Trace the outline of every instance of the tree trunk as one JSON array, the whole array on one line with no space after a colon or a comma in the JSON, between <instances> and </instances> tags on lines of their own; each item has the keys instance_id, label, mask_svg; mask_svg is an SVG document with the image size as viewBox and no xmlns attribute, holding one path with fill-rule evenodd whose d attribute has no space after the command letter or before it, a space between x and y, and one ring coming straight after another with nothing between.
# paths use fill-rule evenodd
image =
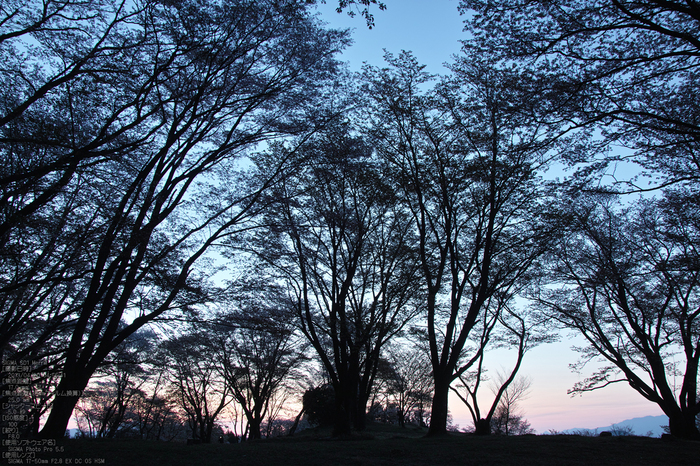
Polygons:
<instances>
[{"instance_id":1,"label":"tree trunk","mask_svg":"<svg viewBox=\"0 0 700 466\"><path fill-rule=\"evenodd\" d=\"M405 417L404 410L402 409L398 409L397 412L398 421L398 425L401 427L405 427Z\"/></svg>"},{"instance_id":2,"label":"tree trunk","mask_svg":"<svg viewBox=\"0 0 700 466\"><path fill-rule=\"evenodd\" d=\"M207 444L211 443L211 438L213 430L214 424L214 419L210 419L208 418L205 423L205 429L203 433L202 443L207 443Z\"/></svg>"},{"instance_id":3,"label":"tree trunk","mask_svg":"<svg viewBox=\"0 0 700 466\"><path fill-rule=\"evenodd\" d=\"M353 426L356 431L361 431L365 430L366 426L366 416L367 408L368 396L363 395L359 395L356 399L354 404L355 404L353 412L354 412Z\"/></svg>"},{"instance_id":4,"label":"tree trunk","mask_svg":"<svg viewBox=\"0 0 700 466\"><path fill-rule=\"evenodd\" d=\"M89 378L82 380L64 376L56 388L56 392L49 415L46 422L39 435L42 439L59 439L64 437L66 430L74 409L81 396L83 391L87 385Z\"/></svg>"},{"instance_id":5,"label":"tree trunk","mask_svg":"<svg viewBox=\"0 0 700 466\"><path fill-rule=\"evenodd\" d=\"M447 378L435 376L435 387L432 402L430 424L427 436L432 436L447 435L448 404L449 384L445 379Z\"/></svg>"},{"instance_id":6,"label":"tree trunk","mask_svg":"<svg viewBox=\"0 0 700 466\"><path fill-rule=\"evenodd\" d=\"M335 416L333 433L333 437L338 437L349 436L351 433L351 426L350 419L348 415L347 410L343 407L338 407L336 404L336 412Z\"/></svg>"},{"instance_id":7,"label":"tree trunk","mask_svg":"<svg viewBox=\"0 0 700 466\"><path fill-rule=\"evenodd\" d=\"M261 419L255 416L251 416L248 418L249 432L248 434L250 439L257 440L261 440Z\"/></svg>"},{"instance_id":8,"label":"tree trunk","mask_svg":"<svg viewBox=\"0 0 700 466\"><path fill-rule=\"evenodd\" d=\"M694 440L700 440L700 431L697 429L695 416L691 413L687 413L682 411L679 411L668 416L669 418L669 428L671 435L680 438Z\"/></svg>"},{"instance_id":9,"label":"tree trunk","mask_svg":"<svg viewBox=\"0 0 700 466\"><path fill-rule=\"evenodd\" d=\"M348 393L348 388L339 383L335 390L335 409L333 437L347 436L351 434L351 408Z\"/></svg>"},{"instance_id":10,"label":"tree trunk","mask_svg":"<svg viewBox=\"0 0 700 466\"><path fill-rule=\"evenodd\" d=\"M491 429L490 420L488 419L480 419L476 422L475 427L474 435L490 435L491 433Z\"/></svg>"}]
</instances>

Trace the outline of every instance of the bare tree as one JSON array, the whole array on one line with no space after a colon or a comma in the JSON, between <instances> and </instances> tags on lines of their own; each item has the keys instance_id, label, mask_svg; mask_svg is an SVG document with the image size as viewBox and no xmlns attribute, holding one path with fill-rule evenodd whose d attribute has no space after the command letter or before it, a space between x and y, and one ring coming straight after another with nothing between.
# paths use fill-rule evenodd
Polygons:
<instances>
[{"instance_id":1,"label":"bare tree","mask_svg":"<svg viewBox=\"0 0 700 466\"><path fill-rule=\"evenodd\" d=\"M383 375L386 386L384 390L388 398L387 403L393 403L396 408L397 419L399 426L403 427L408 422L415 419L420 426L424 425L425 412L432 395L432 369L426 349L418 345L407 344L402 346L392 345L387 351L388 355L387 360L388 364L387 373Z\"/></svg>"},{"instance_id":2,"label":"bare tree","mask_svg":"<svg viewBox=\"0 0 700 466\"><path fill-rule=\"evenodd\" d=\"M177 407L178 403L173 393L168 394L167 375L164 371L156 374L154 378L148 381L147 385L137 392L131 406L131 423L130 428L131 434L138 438L152 440L171 441L177 439L183 440L187 438L186 422Z\"/></svg>"},{"instance_id":3,"label":"bare tree","mask_svg":"<svg viewBox=\"0 0 700 466\"><path fill-rule=\"evenodd\" d=\"M127 374L117 374L115 380L92 382L83 393L74 411L77 424L82 436L94 438L108 438L121 437L124 431L128 429L130 422L131 406L134 401L141 393L138 386L133 386Z\"/></svg>"},{"instance_id":4,"label":"bare tree","mask_svg":"<svg viewBox=\"0 0 700 466\"><path fill-rule=\"evenodd\" d=\"M508 421L509 406L522 396L521 389L526 379L518 375L521 364L527 351L541 344L556 340L556 335L551 333L552 325L546 325L547 318L542 317L537 309L514 311L504 304L502 308L490 309L483 314L481 323L476 327L475 341L468 342L465 353L470 354L472 358L462 364L468 370L459 376L460 385L450 387L470 411L477 435L488 435L495 432L494 417L498 417L499 426L503 427L502 421ZM490 379L485 364L486 357L491 349L514 349L515 359L507 374L501 374L495 379ZM494 397L485 412L482 411L483 401L480 394L480 389L489 379Z\"/></svg>"},{"instance_id":5,"label":"bare tree","mask_svg":"<svg viewBox=\"0 0 700 466\"><path fill-rule=\"evenodd\" d=\"M563 232L570 228L572 234L560 244L556 274L564 285L544 300L566 326L584 335L589 342L578 368L592 358L607 361L601 370L573 388L577 393L625 380L647 399L658 404L668 416L675 436L697 438L698 432L692 420L697 413L697 363L695 283L696 246L691 232L695 225L700 168L697 84L699 67L698 3L682 1L578 1L547 2L520 0L498 2L462 0L462 9L471 11L467 27L475 39L471 44L491 59L502 60L541 77L547 84L552 111L541 114L543 125L563 118L594 132L586 146L572 147L565 159L577 165L586 191L656 192L660 200L626 209L612 206L610 199L573 197L570 212L564 213ZM605 169L634 163L634 176L614 175L612 186L600 181ZM683 364L671 363L674 354L682 355ZM622 225L616 217L624 218L630 225ZM672 378L683 380L676 387ZM671 217L682 223L674 226Z\"/></svg>"},{"instance_id":6,"label":"bare tree","mask_svg":"<svg viewBox=\"0 0 700 466\"><path fill-rule=\"evenodd\" d=\"M297 325L314 349L333 386L336 399L336 435L348 434L352 427L363 430L367 403L371 394L382 348L421 310L415 300L419 287L416 281L416 264L413 257L411 231L404 212L398 208L394 191L385 178L380 162L373 157L371 147L360 137L353 136L349 125L335 125L322 132L298 152L305 162L294 175L289 177L274 194L279 201L267 216L272 228L256 241L259 254L277 268L281 279L286 282L296 314Z\"/></svg>"},{"instance_id":7,"label":"bare tree","mask_svg":"<svg viewBox=\"0 0 700 466\"><path fill-rule=\"evenodd\" d=\"M192 438L205 443L210 443L212 434L217 421L225 408L231 401L231 390L219 374L216 347L210 336L203 332L190 332L173 338L165 342L162 346L173 392L177 399L179 407L184 411L192 434Z\"/></svg>"},{"instance_id":8,"label":"bare tree","mask_svg":"<svg viewBox=\"0 0 700 466\"><path fill-rule=\"evenodd\" d=\"M262 426L265 421L269 427L280 407L277 402L291 382L300 363L305 360L305 344L296 333L293 310L285 295L271 282L264 283L260 280L248 279L232 287L231 291L234 296L228 301L228 308L221 311L209 326L220 371L236 402L240 407L248 423L248 438L259 440L262 436Z\"/></svg>"},{"instance_id":9,"label":"bare tree","mask_svg":"<svg viewBox=\"0 0 700 466\"><path fill-rule=\"evenodd\" d=\"M505 384L506 376L500 373L493 388L495 396L500 396L500 400L494 414L491 418L491 428L494 433L506 435L522 435L534 432L528 423L524 418L519 408L518 403L526 399L530 391L532 383L530 378L521 376L516 377L511 384L508 384L506 389L499 394L500 390Z\"/></svg>"},{"instance_id":10,"label":"bare tree","mask_svg":"<svg viewBox=\"0 0 700 466\"><path fill-rule=\"evenodd\" d=\"M478 57L461 59L453 68L454 76L428 92L424 91L432 79L409 53L395 57L388 55L389 69L366 69L369 94L375 98L376 106L372 115L377 150L389 165L417 235L421 279L426 290L427 330L435 386L432 404L430 435L446 434L450 384L469 368L469 358L465 358L464 349L472 331L488 308L507 304L530 277L534 265L544 250L543 240L549 233L536 221L547 194L535 177L561 133L542 128L532 116L536 109L535 83L526 76L480 65Z\"/></svg>"},{"instance_id":11,"label":"bare tree","mask_svg":"<svg viewBox=\"0 0 700 466\"><path fill-rule=\"evenodd\" d=\"M549 315L587 340L578 369L593 361L602 361L603 365L594 373L573 387L572 394L600 389L614 383L626 383L648 400L658 405L669 418L670 431L675 437L700 438L695 421L700 409L698 401L698 363L700 359L700 336L698 300L700 273L697 241L700 209L696 197L683 192L670 192L662 199L641 201L630 206L616 206L612 199L580 197L564 209L564 223L560 226L567 234L558 242L552 267L552 288L541 292L539 302L548 309Z\"/></svg>"}]
</instances>

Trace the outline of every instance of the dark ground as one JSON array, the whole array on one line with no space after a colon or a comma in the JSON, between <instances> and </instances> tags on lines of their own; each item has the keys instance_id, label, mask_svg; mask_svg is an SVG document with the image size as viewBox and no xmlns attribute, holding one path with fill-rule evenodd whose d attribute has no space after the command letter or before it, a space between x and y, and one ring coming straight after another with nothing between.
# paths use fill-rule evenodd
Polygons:
<instances>
[{"instance_id":1,"label":"dark ground","mask_svg":"<svg viewBox=\"0 0 700 466\"><path fill-rule=\"evenodd\" d=\"M37 454L38 458L49 460L46 464L77 465L184 465L201 466L238 465L262 466L397 465L647 465L700 465L700 442L640 437L587 437L556 435L505 437L498 436L482 437L456 434L441 438L425 438L421 430L373 425L364 434L341 440L332 440L318 432L308 431L295 437L238 444L187 445L180 443L152 442L128 440L69 440L58 444L66 450L49 455Z\"/></svg>"}]
</instances>

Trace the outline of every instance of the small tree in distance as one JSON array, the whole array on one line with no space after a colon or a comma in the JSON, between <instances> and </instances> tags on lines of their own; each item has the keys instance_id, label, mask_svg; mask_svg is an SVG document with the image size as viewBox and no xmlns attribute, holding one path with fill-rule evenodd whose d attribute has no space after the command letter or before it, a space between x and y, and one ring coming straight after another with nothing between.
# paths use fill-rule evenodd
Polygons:
<instances>
[{"instance_id":1,"label":"small tree in distance","mask_svg":"<svg viewBox=\"0 0 700 466\"><path fill-rule=\"evenodd\" d=\"M507 435L523 435L535 432L524 417L518 405L519 402L527 398L532 384L531 379L523 376L518 376L503 392L497 407L491 419L491 428L493 433ZM499 374L496 385L502 385L502 381L506 378L503 374ZM499 390L495 385L493 389L496 395Z\"/></svg>"},{"instance_id":2,"label":"small tree in distance","mask_svg":"<svg viewBox=\"0 0 700 466\"><path fill-rule=\"evenodd\" d=\"M335 421L335 395L333 385L326 383L313 388L308 389L303 396L303 410L309 423L315 425L324 427L334 425Z\"/></svg>"},{"instance_id":3,"label":"small tree in distance","mask_svg":"<svg viewBox=\"0 0 700 466\"><path fill-rule=\"evenodd\" d=\"M215 318L215 322L207 325L211 335L218 368L233 396L246 418L248 425L247 431L249 439L261 439L263 422L270 427L279 408L278 402L286 387L295 377L295 370L305 358L305 346L296 333L292 321L293 315L288 302L272 282L265 283L254 279L249 279L232 287L231 291L234 296L228 299L226 305L231 306L220 311Z\"/></svg>"},{"instance_id":4,"label":"small tree in distance","mask_svg":"<svg viewBox=\"0 0 700 466\"><path fill-rule=\"evenodd\" d=\"M556 340L557 336L552 333L550 325L532 308L516 311L504 304L500 308L484 313L477 340L470 343L479 350L473 350L475 354L463 367L471 369L459 376L460 385L450 386L452 390L469 409L475 428L475 435L487 435L498 432L493 428L494 417L499 416L508 423L509 406L524 396L523 392L530 387L518 373L526 352L538 345ZM508 373L500 373L492 382L491 390L494 397L487 409L483 411L480 389L489 379L485 365L485 360L488 353L496 349L507 349L516 354L513 364Z\"/></svg>"},{"instance_id":5,"label":"small tree in distance","mask_svg":"<svg viewBox=\"0 0 700 466\"><path fill-rule=\"evenodd\" d=\"M215 345L210 336L201 331L190 331L174 337L165 342L162 347L170 379L172 393L176 399L179 407L185 414L193 439L206 443L210 443L215 428L224 409L231 401L231 390L221 376L216 359L217 355Z\"/></svg>"},{"instance_id":6,"label":"small tree in distance","mask_svg":"<svg viewBox=\"0 0 700 466\"><path fill-rule=\"evenodd\" d=\"M391 346L388 350L387 367L386 373L382 375L385 386L384 390L387 396L387 408L391 405L396 409L396 419L399 426L404 427L406 423L414 422L421 426L425 426L426 415L432 394L432 369L427 351L420 345L413 345L409 344L403 345L399 344Z\"/></svg>"}]
</instances>

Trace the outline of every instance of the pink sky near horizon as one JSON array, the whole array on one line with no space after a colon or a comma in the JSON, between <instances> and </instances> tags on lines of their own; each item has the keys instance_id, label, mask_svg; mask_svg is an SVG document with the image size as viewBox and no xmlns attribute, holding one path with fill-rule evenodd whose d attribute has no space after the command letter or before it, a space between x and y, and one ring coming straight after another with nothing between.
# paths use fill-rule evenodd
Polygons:
<instances>
[{"instance_id":1,"label":"pink sky near horizon","mask_svg":"<svg viewBox=\"0 0 700 466\"><path fill-rule=\"evenodd\" d=\"M412 51L419 62L427 65L427 71L437 74L447 72L442 63L451 62L451 57L461 51L461 40L467 39L463 30L463 19L457 11L459 0L382 0L388 8L381 12L374 4L371 9L375 20L375 27L370 31L361 17L350 18L344 13L336 14L337 0L327 0L326 5L319 5L320 17L332 27L354 29L352 36L355 43L340 57L348 62L351 70L359 72L364 61L375 66L384 66L384 49L397 56L402 50ZM620 383L573 398L566 391L584 376L570 372L569 365L577 361L579 355L572 350L567 336L563 336L560 342L537 347L525 356L520 373L532 378L532 388L529 397L520 404L525 416L537 433L547 433L550 429L593 428L611 425L631 418L663 414L658 406L646 400L626 384ZM471 418L467 409L456 396L450 397L450 409L454 423L464 427L472 426Z\"/></svg>"},{"instance_id":2,"label":"pink sky near horizon","mask_svg":"<svg viewBox=\"0 0 700 466\"><path fill-rule=\"evenodd\" d=\"M625 383L617 383L601 389L572 397L566 392L584 377L571 371L568 365L578 360L578 354L570 348L575 342L564 337L558 342L539 346L526 353L519 374L530 377L532 384L529 396L519 404L524 416L535 430L541 434L546 433L551 429L559 431L575 428L593 429L619 423L625 420L638 417L664 415L659 407L645 399ZM451 410L454 421L464 427L471 425L471 418L467 410L455 396L450 402ZM491 370L498 370L501 361L506 369L509 358L499 353ZM585 374L591 373L595 366L586 369ZM581 345L581 341L576 341L576 345Z\"/></svg>"}]
</instances>

